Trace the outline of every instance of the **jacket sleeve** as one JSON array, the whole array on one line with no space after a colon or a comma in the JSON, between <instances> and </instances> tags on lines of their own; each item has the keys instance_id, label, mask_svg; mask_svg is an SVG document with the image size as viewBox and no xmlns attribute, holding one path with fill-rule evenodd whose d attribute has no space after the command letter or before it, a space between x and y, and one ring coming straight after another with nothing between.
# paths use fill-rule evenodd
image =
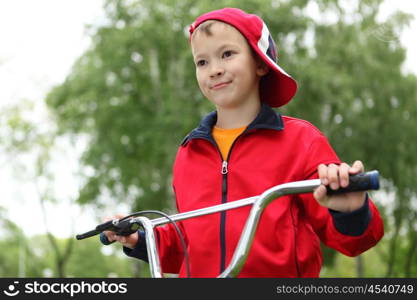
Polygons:
<instances>
[{"instance_id":1,"label":"jacket sleeve","mask_svg":"<svg viewBox=\"0 0 417 300\"><path fill-rule=\"evenodd\" d=\"M376 207L368 195L363 206L357 210L349 213L345 213L334 211L320 205L311 194L299 195L303 212L312 228L323 243L329 247L333 248L346 255L351 256L356 256L374 246L382 237L384 232L382 219ZM332 162L338 164L339 160L325 137L317 139L311 146L309 153L306 159L305 179L313 179L318 178L317 168L319 164L323 163L327 164Z\"/></svg>"},{"instance_id":2,"label":"jacket sleeve","mask_svg":"<svg viewBox=\"0 0 417 300\"><path fill-rule=\"evenodd\" d=\"M140 230L138 230L139 238L139 240L133 249L123 246L123 252L128 256L132 257L137 258L146 262L148 262L147 248L144 231Z\"/></svg>"}]
</instances>

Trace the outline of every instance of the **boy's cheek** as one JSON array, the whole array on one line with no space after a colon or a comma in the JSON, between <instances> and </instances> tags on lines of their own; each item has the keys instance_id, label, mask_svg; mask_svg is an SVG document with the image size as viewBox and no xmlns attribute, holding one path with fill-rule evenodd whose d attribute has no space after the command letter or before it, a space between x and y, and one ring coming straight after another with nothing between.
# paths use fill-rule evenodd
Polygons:
<instances>
[{"instance_id":1,"label":"boy's cheek","mask_svg":"<svg viewBox=\"0 0 417 300\"><path fill-rule=\"evenodd\" d=\"M203 86L201 82L201 80L200 82L197 78L198 87L199 85L200 90L203 90Z\"/></svg>"},{"instance_id":2,"label":"boy's cheek","mask_svg":"<svg viewBox=\"0 0 417 300\"><path fill-rule=\"evenodd\" d=\"M206 86L204 82L204 80L203 80L199 77L197 77L197 79L198 85L201 91L204 91Z\"/></svg>"}]
</instances>

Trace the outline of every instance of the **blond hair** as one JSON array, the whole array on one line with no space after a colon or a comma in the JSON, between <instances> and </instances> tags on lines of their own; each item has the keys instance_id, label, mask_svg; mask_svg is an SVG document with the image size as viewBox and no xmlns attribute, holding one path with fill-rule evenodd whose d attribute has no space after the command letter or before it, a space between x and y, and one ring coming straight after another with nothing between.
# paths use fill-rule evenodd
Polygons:
<instances>
[{"instance_id":1,"label":"blond hair","mask_svg":"<svg viewBox=\"0 0 417 300\"><path fill-rule=\"evenodd\" d=\"M230 26L230 25L224 22L216 20L208 20L202 23L196 28L195 29L191 37L192 38L194 37L197 32L202 32L206 34L208 36L212 36L212 33L211 28L214 24L219 23Z\"/></svg>"}]
</instances>

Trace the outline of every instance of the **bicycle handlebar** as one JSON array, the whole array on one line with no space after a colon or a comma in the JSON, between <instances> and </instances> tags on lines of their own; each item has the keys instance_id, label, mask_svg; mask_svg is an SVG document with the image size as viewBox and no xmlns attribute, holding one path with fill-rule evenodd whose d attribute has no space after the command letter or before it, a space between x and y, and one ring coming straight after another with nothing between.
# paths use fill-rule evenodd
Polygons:
<instances>
[{"instance_id":1,"label":"bicycle handlebar","mask_svg":"<svg viewBox=\"0 0 417 300\"><path fill-rule=\"evenodd\" d=\"M261 195L201 209L178 214L170 216L170 220L177 221L214 213L249 205L253 205L229 266L226 269L219 277L234 277L238 275L245 262L249 252L257 227L261 214L267 205L273 200L284 195L309 193L314 191L321 183L320 179L314 179L287 183L275 186L267 190ZM165 218L150 219L143 217L121 220L114 220L98 225L96 229L80 235L77 235L77 239L81 239L95 235L100 233L100 239L103 244L107 245L113 243L108 240L103 231L108 230L116 232L119 235L128 235L135 232L140 226L145 229L148 255L150 258L150 266L152 277L162 277L157 252L153 228L170 222ZM379 189L379 174L377 170L358 174L349 177L349 186L345 188L341 188L337 190L332 190L327 186L327 191L328 195L340 194L344 193Z\"/></svg>"}]
</instances>

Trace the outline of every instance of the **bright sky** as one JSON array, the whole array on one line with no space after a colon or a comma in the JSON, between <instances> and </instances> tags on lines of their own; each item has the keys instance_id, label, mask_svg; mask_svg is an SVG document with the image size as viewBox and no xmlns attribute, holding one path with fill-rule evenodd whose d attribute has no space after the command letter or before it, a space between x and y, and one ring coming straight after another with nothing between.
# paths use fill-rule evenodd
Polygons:
<instances>
[{"instance_id":1,"label":"bright sky","mask_svg":"<svg viewBox=\"0 0 417 300\"><path fill-rule=\"evenodd\" d=\"M88 46L90 42L84 26L92 23L99 24L104 21L102 9L103 0L73 0L69 1L45 0L0 0L0 110L6 105L16 103L25 99L41 102L50 87L63 81L76 58L82 54ZM6 207L8 216L20 225L26 224L23 229L30 235L44 232L44 228L39 205L33 185L24 183L16 178L4 164L5 157L0 152L0 180L2 187L0 201L0 207ZM74 227L76 233L92 229L96 222L92 217L93 213L87 210L80 210L77 206L71 205L64 201L59 205L49 205L48 210L48 222L54 226L52 233L59 236L69 236L72 232L72 222L76 221ZM57 185L61 185L62 196L67 199L75 196L78 186L70 172L78 167L73 155L65 152L54 160L61 171ZM415 19L409 28L404 31L401 41L409 51L404 69L417 74L417 43L415 38L417 31L417 22ZM417 1L388 0L382 7L381 16L388 15L397 9L417 15ZM118 207L118 213L122 212L123 207ZM101 215L105 215L112 212L105 212Z\"/></svg>"},{"instance_id":2,"label":"bright sky","mask_svg":"<svg viewBox=\"0 0 417 300\"><path fill-rule=\"evenodd\" d=\"M78 0L65 1L47 0L32 1L28 0L1 0L0 5L0 82L7 82L7 89L3 84L1 90L1 102L14 102L18 99L27 97L32 99L41 98L51 85L61 82L69 71L72 64L77 56L81 55L89 44L89 39L85 33L84 24L99 21L103 13L101 8L103 0L90 0L86 1Z\"/></svg>"}]
</instances>

